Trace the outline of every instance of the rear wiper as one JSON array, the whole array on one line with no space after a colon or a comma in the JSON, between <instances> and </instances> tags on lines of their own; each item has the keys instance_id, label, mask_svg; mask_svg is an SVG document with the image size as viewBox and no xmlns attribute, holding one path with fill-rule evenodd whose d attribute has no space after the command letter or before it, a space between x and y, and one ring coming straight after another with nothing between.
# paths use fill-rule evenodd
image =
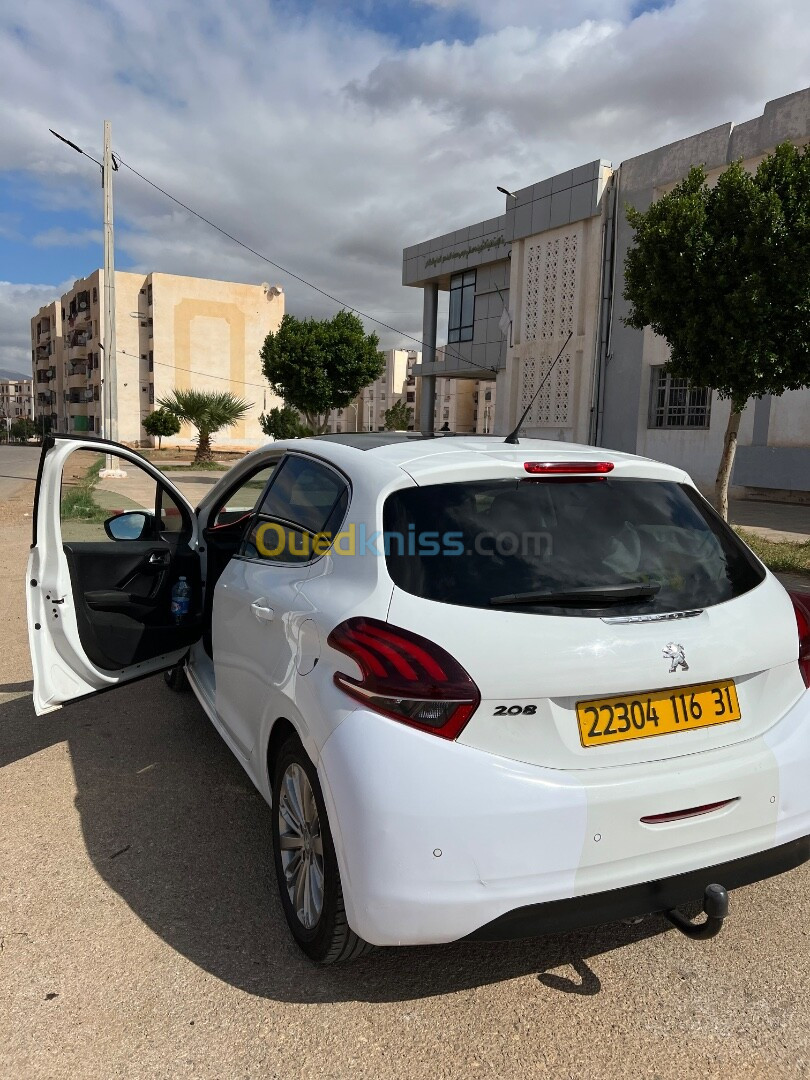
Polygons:
<instances>
[{"instance_id":1,"label":"rear wiper","mask_svg":"<svg viewBox=\"0 0 810 1080\"><path fill-rule=\"evenodd\" d=\"M563 605L569 603L583 603L599 606L636 600L650 599L660 591L660 585L624 585L619 584L599 587L589 587L553 592L530 592L510 594L491 597L489 603L494 606L507 606L523 604L536 604Z\"/></svg>"}]
</instances>

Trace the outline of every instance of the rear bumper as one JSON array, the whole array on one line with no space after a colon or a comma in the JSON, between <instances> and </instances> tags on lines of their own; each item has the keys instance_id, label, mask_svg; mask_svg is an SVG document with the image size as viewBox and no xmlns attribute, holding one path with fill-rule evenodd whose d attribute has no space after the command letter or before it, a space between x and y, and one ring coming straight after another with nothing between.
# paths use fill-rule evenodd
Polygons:
<instances>
[{"instance_id":1,"label":"rear bumper","mask_svg":"<svg viewBox=\"0 0 810 1080\"><path fill-rule=\"evenodd\" d=\"M732 889L774 876L795 868L810 860L810 835L756 854L660 880L652 881L595 894L521 907L506 913L468 935L467 940L497 941L560 933L628 918L667 911L702 899L705 887L713 882Z\"/></svg>"},{"instance_id":2,"label":"rear bumper","mask_svg":"<svg viewBox=\"0 0 810 1080\"><path fill-rule=\"evenodd\" d=\"M640 765L560 771L521 763L419 732L360 708L348 715L323 745L318 767L339 863L349 922L358 934L375 945L442 943L472 936L510 936L550 931L670 908L698 898L712 880L731 889L802 862L810 824L810 690L766 735L729 747ZM732 800L726 809L655 826L641 818L721 801Z\"/></svg>"}]
</instances>

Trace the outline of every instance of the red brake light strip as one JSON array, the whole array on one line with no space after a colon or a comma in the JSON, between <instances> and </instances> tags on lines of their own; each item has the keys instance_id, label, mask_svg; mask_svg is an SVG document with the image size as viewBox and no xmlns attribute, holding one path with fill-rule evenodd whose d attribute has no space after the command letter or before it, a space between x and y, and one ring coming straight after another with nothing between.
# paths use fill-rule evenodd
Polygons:
<instances>
[{"instance_id":1,"label":"red brake light strip","mask_svg":"<svg viewBox=\"0 0 810 1080\"><path fill-rule=\"evenodd\" d=\"M584 474L605 474L611 472L614 468L614 463L605 461L560 461L545 462L531 461L524 463L524 468L527 473L534 475L542 475L565 474L569 475Z\"/></svg>"}]
</instances>

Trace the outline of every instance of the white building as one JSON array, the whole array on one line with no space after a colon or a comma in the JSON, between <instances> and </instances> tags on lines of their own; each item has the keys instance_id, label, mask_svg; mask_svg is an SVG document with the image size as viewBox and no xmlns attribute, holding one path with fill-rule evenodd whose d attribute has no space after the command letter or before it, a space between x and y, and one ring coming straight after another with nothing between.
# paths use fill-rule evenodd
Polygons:
<instances>
[{"instance_id":1,"label":"white building","mask_svg":"<svg viewBox=\"0 0 810 1080\"><path fill-rule=\"evenodd\" d=\"M12 378L0 378L0 424L7 426L6 421L11 423L24 418L33 419L32 380L22 376Z\"/></svg>"},{"instance_id":2,"label":"white building","mask_svg":"<svg viewBox=\"0 0 810 1080\"><path fill-rule=\"evenodd\" d=\"M507 196L503 214L415 244L403 251L403 284L423 289L423 358L416 370L421 386L420 428L429 432L444 415L442 377L461 383L496 379L493 431L507 435L537 393L523 428L527 435L607 446L660 459L684 467L706 489L712 486L720 459L730 405L706 388L688 386L664 372L668 346L650 331L640 332L624 326L623 263L633 235L623 209L628 204L643 210L682 179L693 164L704 163L710 181L738 158L751 170L782 141L803 145L810 141L810 93L808 89L768 103L761 116L738 125L729 123L623 162L617 169L601 158L522 188ZM810 493L810 389L750 402L743 415L732 483L737 493ZM439 291L449 292L447 325L438 334Z\"/></svg>"}]
</instances>

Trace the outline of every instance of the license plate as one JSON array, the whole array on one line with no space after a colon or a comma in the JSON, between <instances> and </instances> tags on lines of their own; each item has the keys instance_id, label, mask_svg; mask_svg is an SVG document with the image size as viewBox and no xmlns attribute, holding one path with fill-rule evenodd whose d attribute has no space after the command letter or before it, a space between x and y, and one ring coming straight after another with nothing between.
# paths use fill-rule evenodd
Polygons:
<instances>
[{"instance_id":1,"label":"license plate","mask_svg":"<svg viewBox=\"0 0 810 1080\"><path fill-rule=\"evenodd\" d=\"M734 681L722 681L636 694L577 702L576 709L582 747L590 747L705 727L741 720L741 715Z\"/></svg>"}]
</instances>

